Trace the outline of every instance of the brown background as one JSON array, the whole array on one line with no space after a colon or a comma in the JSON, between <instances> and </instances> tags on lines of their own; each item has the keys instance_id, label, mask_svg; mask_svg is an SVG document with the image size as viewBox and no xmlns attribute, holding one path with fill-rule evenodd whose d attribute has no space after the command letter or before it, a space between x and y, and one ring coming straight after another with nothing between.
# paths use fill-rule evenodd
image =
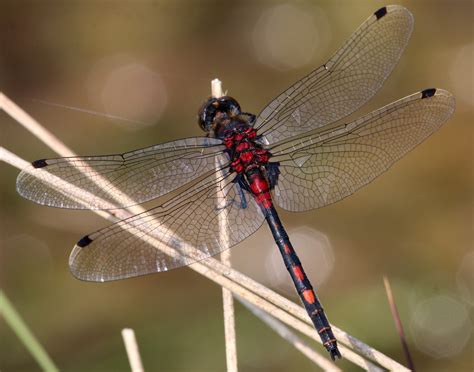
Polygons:
<instances>
[{"instance_id":1,"label":"brown background","mask_svg":"<svg viewBox=\"0 0 474 372\"><path fill-rule=\"evenodd\" d=\"M267 102L294 81L324 62L369 14L385 4L379 1L255 2L110 2L0 1L0 89L78 153L86 155L126 151L177 138L201 135L195 121L196 110L209 93L211 79L218 76L246 110L257 113ZM378 95L360 112L365 112L432 85L451 91L457 97L457 111L449 123L382 177L344 201L320 210L301 214L280 213L290 233L306 237L301 249L306 268L318 284L318 292L333 323L391 356L403 361L401 349L384 294L382 275L389 275L416 364L420 370L472 371L472 275L474 255L472 249L472 66L473 60L472 1L404 1L416 18L412 39L397 68ZM80 282L71 276L66 265L70 250L79 237L107 224L91 213L45 208L22 199L15 191L16 170L0 162L0 265L0 285L63 371L124 371L129 369L119 331L128 325L136 330L145 366L150 371L223 371L225 364L220 288L190 270L182 269L125 281L102 284ZM312 364L238 304L236 330L241 371L268 371L311 370ZM265 227L232 250L235 267L294 299L295 295L279 279L284 267L273 263L274 246ZM0 144L29 161L56 155L4 113L0 113ZM0 319L0 370L5 371L31 371L38 367L2 319ZM143 126L49 106L33 100L37 99L124 116L153 124ZM283 23L272 44L262 45L262 27L272 14ZM273 44L280 48L277 62L267 63ZM339 364L345 370L356 370L345 360Z\"/></svg>"}]
</instances>

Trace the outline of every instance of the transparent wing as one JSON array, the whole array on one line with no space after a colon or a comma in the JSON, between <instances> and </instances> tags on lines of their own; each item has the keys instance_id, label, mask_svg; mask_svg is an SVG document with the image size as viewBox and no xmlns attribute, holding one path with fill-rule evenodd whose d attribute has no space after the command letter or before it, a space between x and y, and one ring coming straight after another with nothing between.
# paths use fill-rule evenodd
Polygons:
<instances>
[{"instance_id":1,"label":"transparent wing","mask_svg":"<svg viewBox=\"0 0 474 372\"><path fill-rule=\"evenodd\" d=\"M385 171L395 162L438 129L453 114L455 107L454 97L448 92L438 89L428 89L399 100L375 111L353 122L328 130L320 130L313 134L297 140L286 142L276 146L271 150L274 155L272 160L280 162L278 182L274 190L276 202L284 209L292 211L303 211L325 206L350 195Z\"/></svg>"},{"instance_id":2,"label":"transparent wing","mask_svg":"<svg viewBox=\"0 0 474 372\"><path fill-rule=\"evenodd\" d=\"M78 209L110 209L135 205L156 198L178 188L209 171L215 169L215 155L223 151L222 141L210 138L194 137L161 144L118 155L74 157L38 160L20 173L17 179L17 190L24 197L40 204L56 207ZM78 199L77 187L84 191Z\"/></svg>"},{"instance_id":3,"label":"transparent wing","mask_svg":"<svg viewBox=\"0 0 474 372\"><path fill-rule=\"evenodd\" d=\"M205 178L167 203L109 226L85 237L76 244L70 256L70 269L77 278L90 281L106 281L120 279L168 270L195 262L216 254L248 237L260 227L264 219L263 215L252 197L234 182L234 175L228 175L218 177L214 174Z\"/></svg>"},{"instance_id":4,"label":"transparent wing","mask_svg":"<svg viewBox=\"0 0 474 372\"><path fill-rule=\"evenodd\" d=\"M369 100L379 89L398 61L407 44L413 28L413 15L402 6L388 6L378 10L363 23L333 56L329 61L296 83L281 94L264 108L257 118L256 126L264 144L272 144L320 127L338 120L352 113Z\"/></svg>"}]
</instances>

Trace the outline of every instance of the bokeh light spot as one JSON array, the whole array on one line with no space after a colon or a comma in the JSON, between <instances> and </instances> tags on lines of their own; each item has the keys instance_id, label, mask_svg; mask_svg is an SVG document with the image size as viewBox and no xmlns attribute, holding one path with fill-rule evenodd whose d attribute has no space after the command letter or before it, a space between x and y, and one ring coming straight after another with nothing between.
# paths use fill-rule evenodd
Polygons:
<instances>
[{"instance_id":1,"label":"bokeh light spot","mask_svg":"<svg viewBox=\"0 0 474 372\"><path fill-rule=\"evenodd\" d=\"M126 56L114 56L102 60L93 70L88 81L89 90L93 96L92 99L100 101L106 114L122 117L127 120L117 122L133 129L146 125L152 125L157 122L167 105L167 92L164 82L158 73L148 68L145 64Z\"/></svg>"},{"instance_id":2,"label":"bokeh light spot","mask_svg":"<svg viewBox=\"0 0 474 372\"><path fill-rule=\"evenodd\" d=\"M419 302L416 306L411 318L411 332L415 341L417 348L423 352L437 358L446 358L457 354L462 351L471 336L472 326L469 318L467 309L462 303L451 297L446 295L437 295Z\"/></svg>"},{"instance_id":3,"label":"bokeh light spot","mask_svg":"<svg viewBox=\"0 0 474 372\"><path fill-rule=\"evenodd\" d=\"M255 25L253 32L253 43L256 56L261 63L279 70L286 70L301 67L310 62L316 52L327 47L330 37L330 28L325 14L319 7L309 4L303 5L281 4L272 7L264 11Z\"/></svg>"},{"instance_id":4,"label":"bokeh light spot","mask_svg":"<svg viewBox=\"0 0 474 372\"><path fill-rule=\"evenodd\" d=\"M466 104L472 106L474 105L473 71L472 62L474 59L474 42L461 48L457 48L451 66L449 74L452 82L452 86L456 87L454 92L456 99L462 101Z\"/></svg>"}]
</instances>

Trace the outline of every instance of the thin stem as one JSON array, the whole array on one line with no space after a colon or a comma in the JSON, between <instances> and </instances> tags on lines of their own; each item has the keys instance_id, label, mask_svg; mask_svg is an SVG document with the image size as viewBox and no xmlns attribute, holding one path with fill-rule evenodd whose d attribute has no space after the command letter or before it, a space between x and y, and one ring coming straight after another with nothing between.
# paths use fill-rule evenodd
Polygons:
<instances>
[{"instance_id":1,"label":"thin stem","mask_svg":"<svg viewBox=\"0 0 474 372\"><path fill-rule=\"evenodd\" d=\"M223 287L222 289L223 303L224 330L225 336L226 356L227 372L238 372L237 359L237 349L236 340L235 321L234 304L232 294L229 290ZM226 214L220 213L219 218L220 235L224 242L228 242L229 238L227 228ZM211 81L211 93L213 97L218 98L222 96L222 83L218 78ZM226 250L221 253L221 260L222 264L231 267L230 254L230 250ZM217 192L221 194L218 199L221 204L217 206L220 208L224 208L226 198L224 192L219 183L217 183ZM216 173L216 179L219 180L222 175L218 170ZM219 169L219 164L216 158L216 169Z\"/></svg>"},{"instance_id":2,"label":"thin stem","mask_svg":"<svg viewBox=\"0 0 474 372\"><path fill-rule=\"evenodd\" d=\"M19 314L15 309L13 305L2 291L0 291L0 313L4 318L6 322L21 341L36 361L44 371L52 372L59 371L52 360L30 330Z\"/></svg>"},{"instance_id":3,"label":"thin stem","mask_svg":"<svg viewBox=\"0 0 474 372\"><path fill-rule=\"evenodd\" d=\"M32 101L36 102L53 107L56 107L79 112L87 114L114 120L119 120L124 122L128 122L134 124L146 125L147 127L150 123L130 119L115 115L111 114L108 114L93 110L72 106L57 103L49 102L44 100L36 99L32 99Z\"/></svg>"},{"instance_id":4,"label":"thin stem","mask_svg":"<svg viewBox=\"0 0 474 372\"><path fill-rule=\"evenodd\" d=\"M211 93L212 97L219 98L223 96L222 86L222 82L218 79L216 78L211 81Z\"/></svg>"},{"instance_id":5,"label":"thin stem","mask_svg":"<svg viewBox=\"0 0 474 372\"><path fill-rule=\"evenodd\" d=\"M124 328L121 333L124 343L132 372L144 372L144 371L138 346L135 335L134 330L129 328Z\"/></svg>"},{"instance_id":6,"label":"thin stem","mask_svg":"<svg viewBox=\"0 0 474 372\"><path fill-rule=\"evenodd\" d=\"M390 283L387 277L383 275L383 279L386 292L393 319L394 319L395 324L402 346L408 366L411 371L415 371L414 363L410 352L404 331L401 319L396 305Z\"/></svg>"},{"instance_id":7,"label":"thin stem","mask_svg":"<svg viewBox=\"0 0 474 372\"><path fill-rule=\"evenodd\" d=\"M28 130L35 136L55 151L55 152L64 157L75 155L73 151L69 149L66 145L50 132L47 130L33 118L1 92L0 93L0 108L13 118L20 124Z\"/></svg>"},{"instance_id":8,"label":"thin stem","mask_svg":"<svg viewBox=\"0 0 474 372\"><path fill-rule=\"evenodd\" d=\"M223 303L224 327L225 333L226 355L227 372L238 372L237 357L236 331L235 329L235 316L233 296L231 291L223 287L222 289ZM223 264L230 267L230 250L226 250L221 253L221 260Z\"/></svg>"}]
</instances>

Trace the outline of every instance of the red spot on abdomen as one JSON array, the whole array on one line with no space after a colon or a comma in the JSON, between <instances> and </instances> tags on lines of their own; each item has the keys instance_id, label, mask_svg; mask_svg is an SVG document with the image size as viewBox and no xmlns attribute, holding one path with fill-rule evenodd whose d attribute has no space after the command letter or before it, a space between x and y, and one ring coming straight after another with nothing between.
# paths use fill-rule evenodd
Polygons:
<instances>
[{"instance_id":1,"label":"red spot on abdomen","mask_svg":"<svg viewBox=\"0 0 474 372\"><path fill-rule=\"evenodd\" d=\"M312 304L315 302L315 296L313 291L309 289L308 289L304 291L303 290L302 296L303 294L303 297L307 303Z\"/></svg>"},{"instance_id":2,"label":"red spot on abdomen","mask_svg":"<svg viewBox=\"0 0 474 372\"><path fill-rule=\"evenodd\" d=\"M262 202L262 206L267 209L271 207L272 205L272 201L270 195L270 194L266 193L268 194L268 198L264 198L266 199Z\"/></svg>"},{"instance_id":3,"label":"red spot on abdomen","mask_svg":"<svg viewBox=\"0 0 474 372\"><path fill-rule=\"evenodd\" d=\"M272 205L272 200L270 195L268 182L266 180L263 176L257 173L250 176L250 180L249 181L251 190L257 203L264 208L270 208Z\"/></svg>"},{"instance_id":4,"label":"red spot on abdomen","mask_svg":"<svg viewBox=\"0 0 474 372\"><path fill-rule=\"evenodd\" d=\"M251 178L250 188L255 195L270 191L269 190L269 186L268 183L264 178L259 175Z\"/></svg>"},{"instance_id":5,"label":"red spot on abdomen","mask_svg":"<svg viewBox=\"0 0 474 372\"><path fill-rule=\"evenodd\" d=\"M292 250L291 249L289 245L287 244L284 245L284 250L286 254L290 254Z\"/></svg>"},{"instance_id":6,"label":"red spot on abdomen","mask_svg":"<svg viewBox=\"0 0 474 372\"><path fill-rule=\"evenodd\" d=\"M301 267L302 266L293 266L292 268L293 272L297 278L301 281L303 281L305 277L305 276Z\"/></svg>"},{"instance_id":7,"label":"red spot on abdomen","mask_svg":"<svg viewBox=\"0 0 474 372\"><path fill-rule=\"evenodd\" d=\"M272 203L271 196L269 192L264 192L253 196L254 197L258 204L264 206L262 207L267 208L271 207Z\"/></svg>"}]
</instances>

